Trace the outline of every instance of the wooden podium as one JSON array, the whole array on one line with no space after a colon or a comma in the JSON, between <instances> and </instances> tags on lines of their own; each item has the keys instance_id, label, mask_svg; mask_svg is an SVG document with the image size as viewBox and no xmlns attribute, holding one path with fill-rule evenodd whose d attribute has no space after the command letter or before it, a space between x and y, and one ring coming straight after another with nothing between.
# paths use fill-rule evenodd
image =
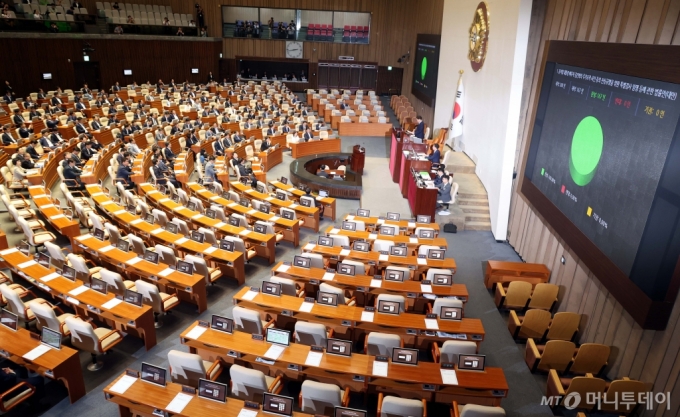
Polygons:
<instances>
[{"instance_id":1,"label":"wooden podium","mask_svg":"<svg viewBox=\"0 0 680 417\"><path fill-rule=\"evenodd\" d=\"M434 188L419 187L416 181L416 176L418 176L418 170L409 170L408 179L409 186L407 191L409 196L407 196L412 215L414 218L418 215L427 215L434 219L435 217L435 211L437 203L438 189Z\"/></svg>"},{"instance_id":2,"label":"wooden podium","mask_svg":"<svg viewBox=\"0 0 680 417\"><path fill-rule=\"evenodd\" d=\"M351 157L351 168L355 173L359 175L363 175L363 171L365 160L365 150L359 145L355 145L353 148L353 153Z\"/></svg>"},{"instance_id":3,"label":"wooden podium","mask_svg":"<svg viewBox=\"0 0 680 417\"><path fill-rule=\"evenodd\" d=\"M402 139L402 133L401 129L397 128L392 128L392 136L390 154L390 162L389 166L392 177L394 183L399 183L401 176L401 162L403 142Z\"/></svg>"}]
</instances>

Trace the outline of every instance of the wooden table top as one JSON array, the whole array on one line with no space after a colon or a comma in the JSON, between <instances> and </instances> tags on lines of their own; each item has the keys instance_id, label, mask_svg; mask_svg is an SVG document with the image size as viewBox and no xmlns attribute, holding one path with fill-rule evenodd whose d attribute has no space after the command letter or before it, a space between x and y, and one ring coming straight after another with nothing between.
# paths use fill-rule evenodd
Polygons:
<instances>
[{"instance_id":1,"label":"wooden table top","mask_svg":"<svg viewBox=\"0 0 680 417\"><path fill-rule=\"evenodd\" d=\"M0 325L0 350L8 353L14 356L21 357L35 348L41 345L40 340L32 339L29 331L19 326L16 332L13 331L4 326ZM49 349L47 352L36 358L31 360L31 363L48 370L52 370L56 368L71 357L79 355L79 352L67 346L62 345L61 349Z\"/></svg>"},{"instance_id":2,"label":"wooden table top","mask_svg":"<svg viewBox=\"0 0 680 417\"><path fill-rule=\"evenodd\" d=\"M299 197L306 195L306 193L296 188L290 184L284 184L277 180L270 180L269 183L275 187L293 194ZM321 201L324 204L335 204L335 198L329 197L315 197L317 201Z\"/></svg>"},{"instance_id":3,"label":"wooden table top","mask_svg":"<svg viewBox=\"0 0 680 417\"><path fill-rule=\"evenodd\" d=\"M372 233L365 231L350 231L337 228L333 226L329 226L325 231L326 235L337 235L346 236L352 239L361 239L369 241L377 240L377 239L418 246L427 245L437 246L445 250L448 246L447 240L443 238L425 239L400 235L385 235L377 233Z\"/></svg>"},{"instance_id":4,"label":"wooden table top","mask_svg":"<svg viewBox=\"0 0 680 417\"><path fill-rule=\"evenodd\" d=\"M231 188L238 192L247 194L251 197L262 201L266 201L275 206L289 208L306 215L314 215L319 209L315 207L308 207L289 201L280 200L265 193L261 193L249 186L247 186L238 181L233 181L229 183Z\"/></svg>"},{"instance_id":5,"label":"wooden table top","mask_svg":"<svg viewBox=\"0 0 680 417\"><path fill-rule=\"evenodd\" d=\"M41 185L36 186L29 186L29 192L30 196L34 203L41 213L48 221L51 224L58 230L80 225L78 221L69 219L64 213L59 206L55 205L53 200L45 192L45 188Z\"/></svg>"},{"instance_id":6,"label":"wooden table top","mask_svg":"<svg viewBox=\"0 0 680 417\"><path fill-rule=\"evenodd\" d=\"M348 221L363 221L366 225L371 226L391 225L396 226L403 229L415 229L419 227L429 228L433 229L438 232L440 229L439 224L435 223L420 223L414 222L407 220L398 220L400 221L389 220L373 216L371 217L362 217L354 215L347 214L344 219Z\"/></svg>"}]
</instances>

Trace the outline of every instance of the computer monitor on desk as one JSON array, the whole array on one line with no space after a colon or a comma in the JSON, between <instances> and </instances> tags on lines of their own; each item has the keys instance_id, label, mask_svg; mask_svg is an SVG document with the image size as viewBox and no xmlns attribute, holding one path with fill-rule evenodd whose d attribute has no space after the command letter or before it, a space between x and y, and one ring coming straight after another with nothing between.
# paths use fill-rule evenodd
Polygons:
<instances>
[{"instance_id":1,"label":"computer monitor on desk","mask_svg":"<svg viewBox=\"0 0 680 417\"><path fill-rule=\"evenodd\" d=\"M13 331L17 331L18 327L18 316L15 314L3 308L0 313L0 324Z\"/></svg>"},{"instance_id":2,"label":"computer monitor on desk","mask_svg":"<svg viewBox=\"0 0 680 417\"><path fill-rule=\"evenodd\" d=\"M485 355L459 355L458 370L480 371L484 371L485 367Z\"/></svg>"},{"instance_id":3,"label":"computer monitor on desk","mask_svg":"<svg viewBox=\"0 0 680 417\"><path fill-rule=\"evenodd\" d=\"M395 301L390 301L383 300L379 301L377 311L382 313L398 315L400 314L400 303Z\"/></svg>"},{"instance_id":4,"label":"computer monitor on desk","mask_svg":"<svg viewBox=\"0 0 680 417\"><path fill-rule=\"evenodd\" d=\"M141 380L145 382L164 387L166 386L166 369L146 363L142 363L141 370Z\"/></svg>"},{"instance_id":5,"label":"computer monitor on desk","mask_svg":"<svg viewBox=\"0 0 680 417\"><path fill-rule=\"evenodd\" d=\"M293 406L294 402L293 398L268 393L264 393L263 398L263 412L283 416L288 416L288 417L293 415Z\"/></svg>"},{"instance_id":6,"label":"computer monitor on desk","mask_svg":"<svg viewBox=\"0 0 680 417\"><path fill-rule=\"evenodd\" d=\"M222 403L225 403L227 399L228 385L204 379L199 379L198 386L198 397Z\"/></svg>"},{"instance_id":7,"label":"computer monitor on desk","mask_svg":"<svg viewBox=\"0 0 680 417\"><path fill-rule=\"evenodd\" d=\"M352 342L347 340L329 338L327 340L326 353L331 354L350 357L352 353Z\"/></svg>"},{"instance_id":8,"label":"computer monitor on desk","mask_svg":"<svg viewBox=\"0 0 680 417\"><path fill-rule=\"evenodd\" d=\"M211 322L211 328L215 330L221 331L229 334L233 333L233 319L217 315L213 315Z\"/></svg>"},{"instance_id":9,"label":"computer monitor on desk","mask_svg":"<svg viewBox=\"0 0 680 417\"><path fill-rule=\"evenodd\" d=\"M347 408L345 407L335 407L335 411L334 412L333 417L367 417L367 413L366 411Z\"/></svg>"},{"instance_id":10,"label":"computer monitor on desk","mask_svg":"<svg viewBox=\"0 0 680 417\"><path fill-rule=\"evenodd\" d=\"M414 365L418 365L418 350L416 349L398 348L394 348L392 352L392 363L397 364Z\"/></svg>"}]
</instances>

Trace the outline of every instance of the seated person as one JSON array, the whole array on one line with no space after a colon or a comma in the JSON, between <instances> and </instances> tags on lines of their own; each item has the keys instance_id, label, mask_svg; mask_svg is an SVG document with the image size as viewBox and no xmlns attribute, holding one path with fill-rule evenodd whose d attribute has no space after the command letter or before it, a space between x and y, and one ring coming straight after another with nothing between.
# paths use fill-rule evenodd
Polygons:
<instances>
[{"instance_id":1,"label":"seated person","mask_svg":"<svg viewBox=\"0 0 680 417\"><path fill-rule=\"evenodd\" d=\"M122 183L125 189L132 189L136 188L136 184L131 181L132 170L129 159L124 159L119 166L118 170L116 174L116 183Z\"/></svg>"},{"instance_id":2,"label":"seated person","mask_svg":"<svg viewBox=\"0 0 680 417\"><path fill-rule=\"evenodd\" d=\"M321 165L319 168L319 170L316 175L320 177L327 178L329 177L328 173L324 170L328 169L326 165Z\"/></svg>"},{"instance_id":3,"label":"seated person","mask_svg":"<svg viewBox=\"0 0 680 417\"><path fill-rule=\"evenodd\" d=\"M67 166L63 172L65 183L68 188L74 189L84 189L84 185L82 182L80 177L83 171L76 167L75 162L72 158L67 161Z\"/></svg>"},{"instance_id":4,"label":"seated person","mask_svg":"<svg viewBox=\"0 0 680 417\"><path fill-rule=\"evenodd\" d=\"M439 144L434 144L433 147L433 152L428 156L428 160L434 164L439 164L440 162L440 157Z\"/></svg>"},{"instance_id":5,"label":"seated person","mask_svg":"<svg viewBox=\"0 0 680 417\"><path fill-rule=\"evenodd\" d=\"M447 205L451 200L451 184L449 183L450 179L448 175L442 175L442 182L438 188L438 192L437 201ZM445 215L449 213L444 210L438 213ZM441 208L442 206L440 205L436 208Z\"/></svg>"}]
</instances>

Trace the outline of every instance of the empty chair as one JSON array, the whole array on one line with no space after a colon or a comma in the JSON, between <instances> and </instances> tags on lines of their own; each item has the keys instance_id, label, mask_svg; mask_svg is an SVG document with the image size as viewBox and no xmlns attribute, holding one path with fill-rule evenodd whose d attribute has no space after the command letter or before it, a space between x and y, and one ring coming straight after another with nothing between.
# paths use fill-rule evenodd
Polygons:
<instances>
[{"instance_id":1,"label":"empty chair","mask_svg":"<svg viewBox=\"0 0 680 417\"><path fill-rule=\"evenodd\" d=\"M366 337L364 345L364 353L373 356L386 356L391 357L393 348L403 348L403 341L399 335L375 332L371 332Z\"/></svg>"},{"instance_id":2,"label":"empty chair","mask_svg":"<svg viewBox=\"0 0 680 417\"><path fill-rule=\"evenodd\" d=\"M527 341L525 353L525 361L533 373L537 370L548 372L550 369L554 369L561 374L568 368L572 360L575 348L575 344L571 341L555 340L548 341L545 345L537 345L531 337Z\"/></svg>"},{"instance_id":3,"label":"empty chair","mask_svg":"<svg viewBox=\"0 0 680 417\"><path fill-rule=\"evenodd\" d=\"M29 301L24 302L20 297L20 296L13 288L6 284L0 284L0 293L7 303L6 308L11 312L17 315L20 320L24 322L26 326L35 319L35 315L30 308ZM31 301L50 304L42 298L33 298ZM26 295L34 296L29 290Z\"/></svg>"},{"instance_id":4,"label":"empty chair","mask_svg":"<svg viewBox=\"0 0 680 417\"><path fill-rule=\"evenodd\" d=\"M177 217L176 217L171 220L171 223L177 225L178 233L184 235L184 236L188 236L190 235L190 231L187 222Z\"/></svg>"},{"instance_id":5,"label":"empty chair","mask_svg":"<svg viewBox=\"0 0 680 417\"><path fill-rule=\"evenodd\" d=\"M436 236L436 232L435 229L428 227L416 227L415 231L414 232L414 236L420 238L422 232L429 233L427 232L431 233L431 236Z\"/></svg>"},{"instance_id":6,"label":"empty chair","mask_svg":"<svg viewBox=\"0 0 680 417\"><path fill-rule=\"evenodd\" d=\"M325 325L318 323L313 323L301 321L297 321L295 324L295 331L294 335L296 343L299 343L310 346L321 346L325 347L327 344L327 339L332 338L334 333L332 329L328 330Z\"/></svg>"},{"instance_id":7,"label":"empty chair","mask_svg":"<svg viewBox=\"0 0 680 417\"><path fill-rule=\"evenodd\" d=\"M154 313L155 325L156 329L162 327L163 322L159 320L159 316L165 314L170 310L180 304L177 295L170 295L159 291L156 285L142 280L137 280L135 283L136 291L142 294L143 298L143 303L152 307Z\"/></svg>"},{"instance_id":8,"label":"empty chair","mask_svg":"<svg viewBox=\"0 0 680 417\"><path fill-rule=\"evenodd\" d=\"M580 314L569 312L559 312L554 315L550 324L548 332L546 335L546 340L574 340L578 330L581 318ZM528 311L534 311L533 309Z\"/></svg>"},{"instance_id":9,"label":"empty chair","mask_svg":"<svg viewBox=\"0 0 680 417\"><path fill-rule=\"evenodd\" d=\"M106 353L114 346L123 341L123 336L121 332L117 330L112 330L102 327L95 328L90 322L84 321L78 317L67 317L65 322L71 333L71 343L73 347L89 352L92 357L92 363L86 367L91 371L96 371L101 369L103 364L97 361L97 355Z\"/></svg>"},{"instance_id":10,"label":"empty chair","mask_svg":"<svg viewBox=\"0 0 680 417\"><path fill-rule=\"evenodd\" d=\"M203 212L205 211L204 208L202 201L196 197L191 197L190 196L189 201L194 203L196 206L196 210L202 213Z\"/></svg>"},{"instance_id":11,"label":"empty chair","mask_svg":"<svg viewBox=\"0 0 680 417\"><path fill-rule=\"evenodd\" d=\"M294 219L296 218L296 214L294 210L288 208L282 207L280 209L280 213L283 218L284 212L288 212L290 216ZM304 220L300 218L298 218L298 222L301 227L304 224Z\"/></svg>"},{"instance_id":12,"label":"empty chair","mask_svg":"<svg viewBox=\"0 0 680 417\"><path fill-rule=\"evenodd\" d=\"M541 309L551 311L558 301L559 286L554 284L546 283L539 283L534 288L528 306L529 309Z\"/></svg>"},{"instance_id":13,"label":"empty chair","mask_svg":"<svg viewBox=\"0 0 680 417\"><path fill-rule=\"evenodd\" d=\"M162 211L158 209L152 209L152 213L154 216L155 221L159 226L164 227L167 225L168 219L166 214Z\"/></svg>"},{"instance_id":14,"label":"empty chair","mask_svg":"<svg viewBox=\"0 0 680 417\"><path fill-rule=\"evenodd\" d=\"M133 234L129 234L127 237L129 242L130 242L131 246L130 250L135 253L142 256L147 249L142 239L137 236Z\"/></svg>"},{"instance_id":15,"label":"empty chair","mask_svg":"<svg viewBox=\"0 0 680 417\"><path fill-rule=\"evenodd\" d=\"M337 385L322 383L310 380L305 380L302 384L301 391L299 397L300 407L303 413L307 413L317 415L333 415L335 407L346 407L349 402L349 386L345 388L344 395L342 390Z\"/></svg>"},{"instance_id":16,"label":"empty chair","mask_svg":"<svg viewBox=\"0 0 680 417\"><path fill-rule=\"evenodd\" d=\"M405 300L404 296L399 295L387 294L379 294L375 300L375 307L379 307L381 301L395 302L399 304L399 311L400 313L405 311ZM381 311L377 308L376 309L377 311Z\"/></svg>"},{"instance_id":17,"label":"empty chair","mask_svg":"<svg viewBox=\"0 0 680 417\"><path fill-rule=\"evenodd\" d=\"M451 363L458 364L459 355L477 354L477 344L472 341L468 341L446 340L440 348L436 342L432 343L432 355L435 362L440 363Z\"/></svg>"},{"instance_id":18,"label":"empty chair","mask_svg":"<svg viewBox=\"0 0 680 417\"><path fill-rule=\"evenodd\" d=\"M330 236L333 240L333 245L336 246L349 247L350 242L349 241L349 237L341 235L330 235Z\"/></svg>"},{"instance_id":19,"label":"empty chair","mask_svg":"<svg viewBox=\"0 0 680 417\"><path fill-rule=\"evenodd\" d=\"M511 281L506 289L501 283L497 283L495 295L495 303L498 308L519 309L524 309L526 306L531 296L532 288L532 283L521 281Z\"/></svg>"},{"instance_id":20,"label":"empty chair","mask_svg":"<svg viewBox=\"0 0 680 417\"><path fill-rule=\"evenodd\" d=\"M238 226L241 227L246 228L248 227L248 223L245 216L241 214L233 213L232 213L230 217L238 220Z\"/></svg>"},{"instance_id":21,"label":"empty chair","mask_svg":"<svg viewBox=\"0 0 680 417\"><path fill-rule=\"evenodd\" d=\"M277 276L273 276L268 280L271 282L280 284L282 289L282 294L295 297L304 297L304 289L298 288L297 284L291 279Z\"/></svg>"},{"instance_id":22,"label":"empty chair","mask_svg":"<svg viewBox=\"0 0 680 417\"><path fill-rule=\"evenodd\" d=\"M456 299L439 297L434 300L433 306L428 303L428 313L435 314L439 317L441 317L441 311L442 307L449 307L460 308L462 312L464 306L463 301ZM462 317L458 317L459 320Z\"/></svg>"},{"instance_id":23,"label":"empty chair","mask_svg":"<svg viewBox=\"0 0 680 417\"><path fill-rule=\"evenodd\" d=\"M270 393L279 394L283 387L281 376L275 378L267 376L262 372L257 370L246 368L240 365L232 365L229 370L231 379L231 394L242 400L246 401L263 402L263 393Z\"/></svg>"},{"instance_id":24,"label":"empty chair","mask_svg":"<svg viewBox=\"0 0 680 417\"><path fill-rule=\"evenodd\" d=\"M358 275L367 275L370 268L370 267L361 262L352 260L344 259L342 262L343 264L352 265L355 267L355 274Z\"/></svg>"},{"instance_id":25,"label":"empty chair","mask_svg":"<svg viewBox=\"0 0 680 417\"><path fill-rule=\"evenodd\" d=\"M417 254L419 255L423 255L427 256L430 249L442 249L438 246L428 245L420 245L418 248Z\"/></svg>"},{"instance_id":26,"label":"empty chair","mask_svg":"<svg viewBox=\"0 0 680 417\"><path fill-rule=\"evenodd\" d=\"M33 300L28 302L28 306L35 316L38 330L42 330L43 326L58 332L62 335L62 337L71 335L65 322L66 318L73 317L73 314L63 312L58 307L54 307L47 303L44 303ZM54 309L58 309L61 314L57 316Z\"/></svg>"},{"instance_id":27,"label":"empty chair","mask_svg":"<svg viewBox=\"0 0 680 417\"><path fill-rule=\"evenodd\" d=\"M411 272L409 268L392 266L390 265L385 268L384 276L389 279L390 275L389 276L390 272L395 272L402 275L404 281L409 280L411 276L410 274Z\"/></svg>"},{"instance_id":28,"label":"empty chair","mask_svg":"<svg viewBox=\"0 0 680 417\"><path fill-rule=\"evenodd\" d=\"M168 359L171 378L173 382L192 387L198 388L199 379L206 379L215 381L222 371L224 367L222 362L219 358L213 362L203 360L198 354L187 353L171 349L168 353Z\"/></svg>"},{"instance_id":29,"label":"empty chair","mask_svg":"<svg viewBox=\"0 0 680 417\"><path fill-rule=\"evenodd\" d=\"M425 417L427 403L425 399L420 400L408 399L392 396L383 396L383 392L379 393L377 413L377 417Z\"/></svg>"},{"instance_id":30,"label":"empty chair","mask_svg":"<svg viewBox=\"0 0 680 417\"><path fill-rule=\"evenodd\" d=\"M323 256L321 254L309 253L303 253L298 256L300 256L306 258L311 259L311 267L314 268L325 268L326 266L324 262Z\"/></svg>"},{"instance_id":31,"label":"empty chair","mask_svg":"<svg viewBox=\"0 0 680 417\"><path fill-rule=\"evenodd\" d=\"M205 236L205 242L212 245L218 245L219 243L213 231L212 230L201 227L197 230Z\"/></svg>"},{"instance_id":32,"label":"empty chair","mask_svg":"<svg viewBox=\"0 0 680 417\"><path fill-rule=\"evenodd\" d=\"M73 253L70 253L66 256L69 262L76 272L76 276L84 281L89 282L91 278L95 278L100 279L100 274L99 272L103 267L95 266L93 262ZM93 265L89 268L88 264Z\"/></svg>"},{"instance_id":33,"label":"empty chair","mask_svg":"<svg viewBox=\"0 0 680 417\"><path fill-rule=\"evenodd\" d=\"M561 400L563 401L566 396L576 392L582 399L591 398L594 393L599 399L604 392L607 383L602 378L596 378L591 375L587 376L580 376L572 378L560 378L556 370L550 370L548 375L547 390L547 396L562 396L558 400L555 405L561 405ZM596 401L590 402L582 400L576 405L580 409L585 409L589 410L594 408Z\"/></svg>"},{"instance_id":34,"label":"empty chair","mask_svg":"<svg viewBox=\"0 0 680 417\"><path fill-rule=\"evenodd\" d=\"M104 225L109 237L110 243L115 246L116 245L122 240L127 240L125 237L121 236L120 232L117 226L114 225L110 223L105 223Z\"/></svg>"},{"instance_id":35,"label":"empty chair","mask_svg":"<svg viewBox=\"0 0 680 417\"><path fill-rule=\"evenodd\" d=\"M336 294L340 297L340 301L349 306L352 306L356 304L356 300L355 297L347 297L344 289L336 287L330 284L326 283L321 283L319 286L319 291L329 293Z\"/></svg>"},{"instance_id":36,"label":"empty chair","mask_svg":"<svg viewBox=\"0 0 680 417\"><path fill-rule=\"evenodd\" d=\"M459 405L455 400L453 404L451 417L503 417L507 415L502 407L489 406L485 406L474 404Z\"/></svg>"},{"instance_id":37,"label":"empty chair","mask_svg":"<svg viewBox=\"0 0 680 417\"><path fill-rule=\"evenodd\" d=\"M107 283L108 290L117 295L124 295L126 289L136 290L135 285L133 281L124 280L122 276L118 273L107 269L102 269L99 271L101 279Z\"/></svg>"},{"instance_id":38,"label":"empty chair","mask_svg":"<svg viewBox=\"0 0 680 417\"><path fill-rule=\"evenodd\" d=\"M284 236L282 232L276 232L274 228L274 223L270 222L267 222L259 220L255 222L255 225L263 226L265 231L264 233L266 234L270 234L274 235L277 243L283 240ZM253 204L255 201L257 200L253 200Z\"/></svg>"},{"instance_id":39,"label":"empty chair","mask_svg":"<svg viewBox=\"0 0 680 417\"><path fill-rule=\"evenodd\" d=\"M274 324L274 320L266 321L262 320L259 312L238 306L233 308L233 314L234 322L236 326L236 330L252 334L263 334L264 330Z\"/></svg>"},{"instance_id":40,"label":"empty chair","mask_svg":"<svg viewBox=\"0 0 680 417\"><path fill-rule=\"evenodd\" d=\"M618 380L612 381L605 392L603 400L599 405L600 410L607 412L625 413L626 414L632 413L640 404L644 404L644 393L650 391L649 385L641 381L633 380L625 377ZM627 401L622 399L627 397L632 399L632 404Z\"/></svg>"},{"instance_id":41,"label":"empty chair","mask_svg":"<svg viewBox=\"0 0 680 417\"><path fill-rule=\"evenodd\" d=\"M570 373L583 375L584 374L591 373L595 375L599 375L604 370L608 364L608 359L611 351L610 347L602 344L592 343L584 343L579 348L568 370Z\"/></svg>"},{"instance_id":42,"label":"empty chair","mask_svg":"<svg viewBox=\"0 0 680 417\"><path fill-rule=\"evenodd\" d=\"M45 246L51 259L51 265L60 270L64 265L70 265L61 247L51 242L46 242Z\"/></svg>"},{"instance_id":43,"label":"empty chair","mask_svg":"<svg viewBox=\"0 0 680 417\"><path fill-rule=\"evenodd\" d=\"M365 231L365 222L363 221L356 220L352 220L350 221L346 221L349 223L354 223L355 225L355 230L358 231Z\"/></svg>"},{"instance_id":44,"label":"empty chair","mask_svg":"<svg viewBox=\"0 0 680 417\"><path fill-rule=\"evenodd\" d=\"M373 246L372 250L376 252L389 252L391 247L395 245L396 244L392 241L383 240L379 239L377 239L373 241Z\"/></svg>"},{"instance_id":45,"label":"empty chair","mask_svg":"<svg viewBox=\"0 0 680 417\"><path fill-rule=\"evenodd\" d=\"M543 310L531 309L533 310L528 310L524 316L518 316L514 310L510 310L510 316L508 322L508 329L514 338L519 339L535 338L541 340L547 331L550 324L551 318L550 312Z\"/></svg>"},{"instance_id":46,"label":"empty chair","mask_svg":"<svg viewBox=\"0 0 680 417\"><path fill-rule=\"evenodd\" d=\"M159 254L160 262L165 264L174 266L177 262L177 258L176 258L174 250L164 245L156 244L155 247L155 251Z\"/></svg>"},{"instance_id":47,"label":"empty chair","mask_svg":"<svg viewBox=\"0 0 680 417\"><path fill-rule=\"evenodd\" d=\"M190 262L194 265L195 273L203 276L207 284L211 285L218 279L222 276L222 271L218 268L210 268L206 262L203 258L191 255L185 255L185 261Z\"/></svg>"},{"instance_id":48,"label":"empty chair","mask_svg":"<svg viewBox=\"0 0 680 417\"><path fill-rule=\"evenodd\" d=\"M242 239L237 237L231 236L224 236L223 239L234 243L234 247L235 251L244 253L246 261L248 261L257 255L257 252L251 247L247 247Z\"/></svg>"},{"instance_id":49,"label":"empty chair","mask_svg":"<svg viewBox=\"0 0 680 417\"><path fill-rule=\"evenodd\" d=\"M399 228L398 226L385 224L380 226L380 229L387 228L391 229L392 230L391 235L398 235L399 233ZM381 232L382 234L382 231Z\"/></svg>"}]
</instances>

